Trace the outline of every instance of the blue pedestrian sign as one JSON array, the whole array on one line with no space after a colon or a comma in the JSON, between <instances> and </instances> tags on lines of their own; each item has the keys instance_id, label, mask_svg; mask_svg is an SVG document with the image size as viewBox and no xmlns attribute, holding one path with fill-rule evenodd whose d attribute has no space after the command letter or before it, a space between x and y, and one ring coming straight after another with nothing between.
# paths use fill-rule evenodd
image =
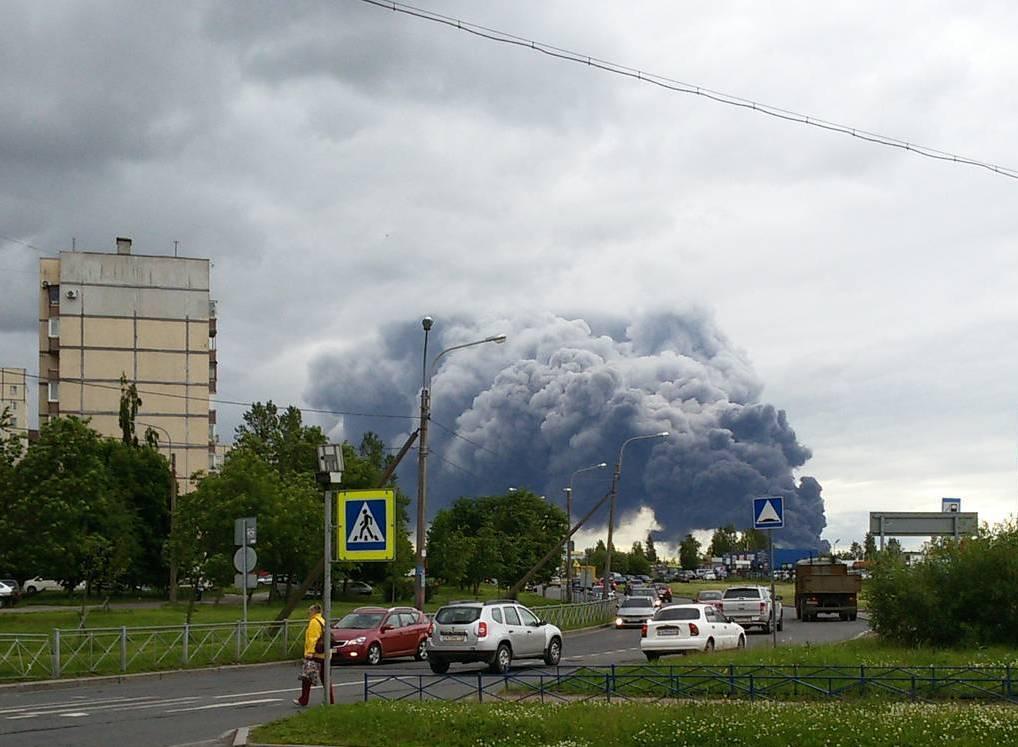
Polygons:
<instances>
[{"instance_id":1,"label":"blue pedestrian sign","mask_svg":"<svg viewBox=\"0 0 1018 747\"><path fill-rule=\"evenodd\" d=\"M394 559L395 549L395 523L394 490L352 490L338 493L339 507L337 514L337 556L339 560L360 561L388 561Z\"/></svg>"},{"instance_id":2,"label":"blue pedestrian sign","mask_svg":"<svg viewBox=\"0 0 1018 747\"><path fill-rule=\"evenodd\" d=\"M765 496L753 499L754 529L777 529L784 527L783 512L783 498L779 496Z\"/></svg>"}]
</instances>

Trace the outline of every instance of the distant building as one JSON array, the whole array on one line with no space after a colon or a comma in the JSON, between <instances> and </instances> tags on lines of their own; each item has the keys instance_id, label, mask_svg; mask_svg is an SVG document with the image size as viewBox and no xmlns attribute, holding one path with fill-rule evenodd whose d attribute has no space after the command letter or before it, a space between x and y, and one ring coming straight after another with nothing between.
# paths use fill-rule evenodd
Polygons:
<instances>
[{"instance_id":1,"label":"distant building","mask_svg":"<svg viewBox=\"0 0 1018 747\"><path fill-rule=\"evenodd\" d=\"M28 430L28 420L26 386L26 368L0 368L0 412L7 410L11 417L9 433L13 433L27 438Z\"/></svg>"},{"instance_id":2,"label":"distant building","mask_svg":"<svg viewBox=\"0 0 1018 747\"><path fill-rule=\"evenodd\" d=\"M172 455L181 493L190 489L189 475L215 464L215 411L210 408L210 394L216 391L217 374L215 302L210 299L209 259L135 255L130 239L117 238L116 253L61 252L58 258L40 259L39 350L39 426L53 416L66 415L91 418L91 426L104 436L119 437L120 376L136 384L142 402L135 422L139 438L149 426L158 435L161 451Z\"/></svg>"}]
</instances>

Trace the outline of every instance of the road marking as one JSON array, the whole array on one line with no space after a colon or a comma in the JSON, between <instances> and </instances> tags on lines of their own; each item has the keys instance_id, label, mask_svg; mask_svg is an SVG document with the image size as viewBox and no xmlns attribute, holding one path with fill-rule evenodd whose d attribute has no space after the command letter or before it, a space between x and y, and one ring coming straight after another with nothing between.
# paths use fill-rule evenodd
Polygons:
<instances>
[{"instance_id":1,"label":"road marking","mask_svg":"<svg viewBox=\"0 0 1018 747\"><path fill-rule=\"evenodd\" d=\"M79 708L87 706L97 706L109 704L126 704L139 701L150 700L153 696L140 696L127 698L111 698L91 700L76 700L72 703L64 702L50 702L34 704L28 704L10 708L0 709L0 715L23 712L27 710L37 711L48 710L65 710L70 707Z\"/></svg>"},{"instance_id":2,"label":"road marking","mask_svg":"<svg viewBox=\"0 0 1018 747\"><path fill-rule=\"evenodd\" d=\"M73 718L87 717L90 714L83 712L69 712L67 713L63 713L57 714L62 717Z\"/></svg>"},{"instance_id":3,"label":"road marking","mask_svg":"<svg viewBox=\"0 0 1018 747\"><path fill-rule=\"evenodd\" d=\"M218 703L185 708L169 709L164 712L169 713L174 713L198 711L230 707L252 705L268 703L280 702L284 699L276 698L264 698L226 703Z\"/></svg>"}]
</instances>

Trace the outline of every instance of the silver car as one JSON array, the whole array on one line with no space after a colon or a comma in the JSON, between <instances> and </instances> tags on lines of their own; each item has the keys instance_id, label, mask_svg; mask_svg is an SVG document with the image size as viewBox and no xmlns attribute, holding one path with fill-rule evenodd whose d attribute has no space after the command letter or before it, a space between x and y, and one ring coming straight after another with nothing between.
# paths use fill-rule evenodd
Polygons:
<instances>
[{"instance_id":1,"label":"silver car","mask_svg":"<svg viewBox=\"0 0 1018 747\"><path fill-rule=\"evenodd\" d=\"M493 673L503 674L508 671L514 659L539 658L552 667L559 663L562 650L562 633L558 627L539 619L532 611L513 600L491 600L486 602L473 601L453 602L438 610L430 627L427 645L427 660L432 671L438 674L447 672L451 662L485 662Z\"/></svg>"},{"instance_id":2,"label":"silver car","mask_svg":"<svg viewBox=\"0 0 1018 747\"><path fill-rule=\"evenodd\" d=\"M617 629L628 627L640 627L655 614L656 608L654 603L656 600L649 596L632 596L624 599L618 608L615 623Z\"/></svg>"}]
</instances>

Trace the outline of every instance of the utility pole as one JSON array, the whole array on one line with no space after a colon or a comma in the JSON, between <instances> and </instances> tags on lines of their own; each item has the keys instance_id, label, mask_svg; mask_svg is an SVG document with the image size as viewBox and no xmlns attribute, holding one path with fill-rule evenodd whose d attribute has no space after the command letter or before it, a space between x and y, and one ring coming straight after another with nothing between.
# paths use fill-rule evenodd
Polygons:
<instances>
[{"instance_id":1,"label":"utility pole","mask_svg":"<svg viewBox=\"0 0 1018 747\"><path fill-rule=\"evenodd\" d=\"M571 474L569 486L564 489L566 496L567 524L571 526L572 522L572 514L571 512L574 480L577 475L588 471L607 468L607 464L604 462L598 464L576 470ZM567 538L566 553L566 572L567 590L566 601L570 603L573 601L572 584L572 540Z\"/></svg>"},{"instance_id":2,"label":"utility pole","mask_svg":"<svg viewBox=\"0 0 1018 747\"><path fill-rule=\"evenodd\" d=\"M419 431L416 552L415 601L417 609L423 612L425 603L426 589L425 573L426 553L426 517L425 513L427 484L428 428L430 417L430 398L429 383L427 379L427 355L429 334L434 322L431 317L426 316L421 320L424 333L424 347L422 361L422 378Z\"/></svg>"}]
</instances>

